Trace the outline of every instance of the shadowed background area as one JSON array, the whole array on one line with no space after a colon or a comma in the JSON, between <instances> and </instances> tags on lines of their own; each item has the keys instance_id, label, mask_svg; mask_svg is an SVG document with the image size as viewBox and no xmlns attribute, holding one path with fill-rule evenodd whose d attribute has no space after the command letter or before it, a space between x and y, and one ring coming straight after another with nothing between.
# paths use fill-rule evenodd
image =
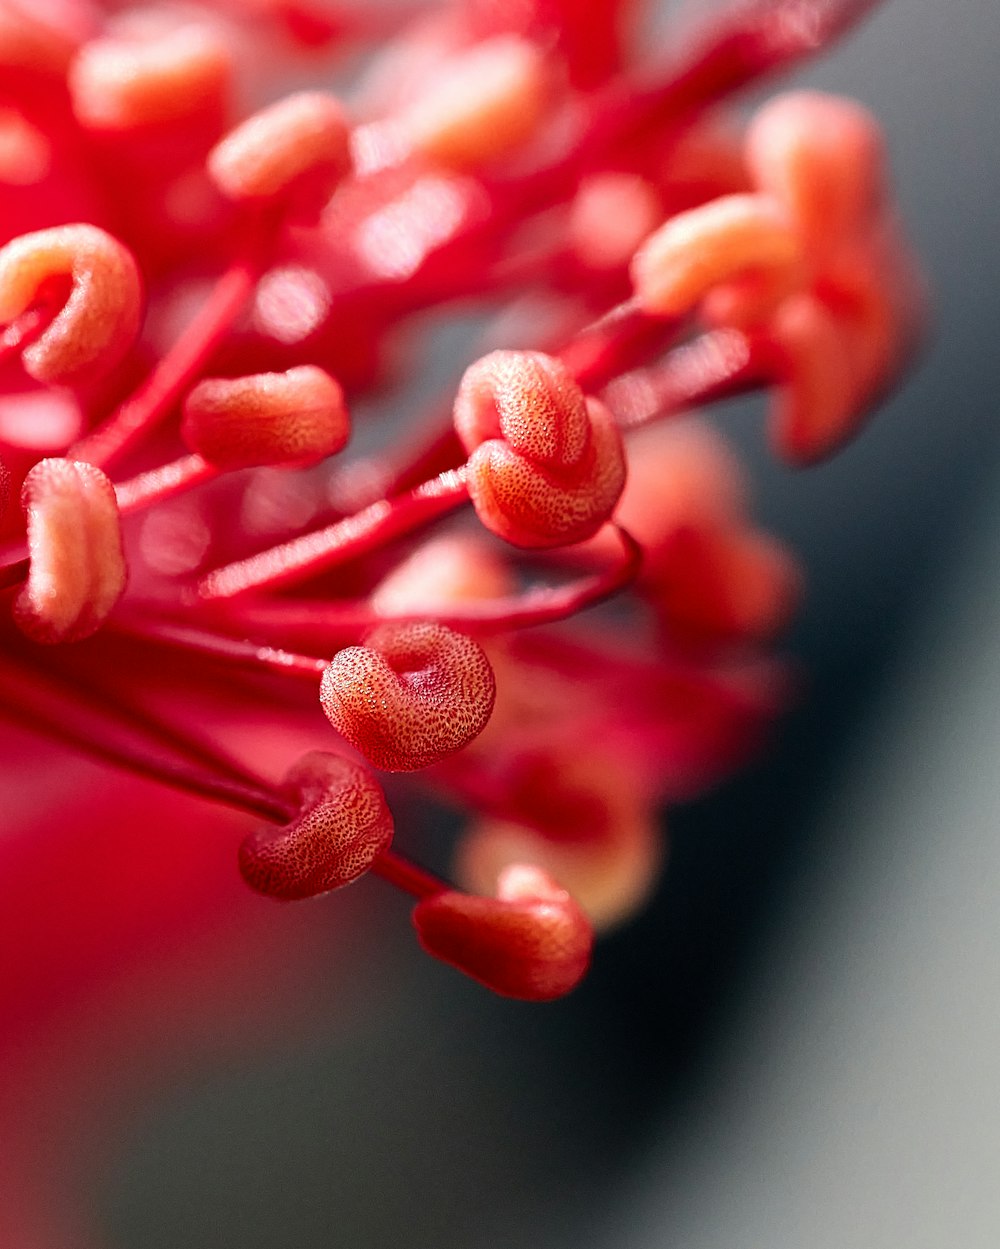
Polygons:
<instances>
[{"instance_id":1,"label":"shadowed background area","mask_svg":"<svg viewBox=\"0 0 1000 1249\"><path fill-rule=\"evenodd\" d=\"M116 1123L98 1197L105 1241L115 1249L275 1249L403 1243L410 1249L550 1245L875 1249L994 1246L1000 1239L995 1159L1000 1142L1000 956L996 683L1000 522L997 494L999 167L994 111L1000 20L994 0L895 0L802 81L860 98L879 114L890 140L901 207L934 289L935 329L924 365L857 443L828 466L798 474L771 465L760 445L758 411L731 407L721 417L755 466L759 517L803 555L810 593L790 648L811 674L807 701L781 725L762 764L708 799L671 815L671 866L651 908L599 948L592 977L570 1000L543 1008L503 1003L416 953L403 902L367 881L329 942L337 993L317 1003L311 1023L243 1058L226 1051L181 1068ZM409 844L439 836L427 812L409 821Z\"/></svg>"}]
</instances>

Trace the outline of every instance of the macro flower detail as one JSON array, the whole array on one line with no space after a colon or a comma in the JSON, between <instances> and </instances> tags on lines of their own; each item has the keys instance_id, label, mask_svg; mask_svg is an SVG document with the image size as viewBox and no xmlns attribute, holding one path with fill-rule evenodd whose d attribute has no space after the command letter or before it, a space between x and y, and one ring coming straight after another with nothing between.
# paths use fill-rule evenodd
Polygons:
<instances>
[{"instance_id":1,"label":"macro flower detail","mask_svg":"<svg viewBox=\"0 0 1000 1249\"><path fill-rule=\"evenodd\" d=\"M699 794L748 760L790 698L789 667L771 650L802 597L804 577L792 552L754 523L744 469L705 410L724 398L766 391L770 441L795 466L819 461L851 437L908 360L922 325L923 290L893 206L880 126L859 104L796 90L741 114L737 95L819 52L866 15L872 0L750 0L725 6L659 50L627 36L637 5L464 0L429 11L312 3L69 6L65 22L0 2L0 716L32 759L59 745L257 822L232 837L233 872L258 893L287 901L328 893L370 872L412 897L418 941L433 955L503 995L545 1001L570 991L587 971L595 932L628 920L651 890L664 859L663 808ZM390 844L411 795L449 804L462 822L449 881ZM341 99L320 85L349 60L365 66ZM151 843L174 846L180 836L150 811ZM457 336L439 363L437 328L447 315ZM311 84L281 97L274 83Z\"/></svg>"}]
</instances>

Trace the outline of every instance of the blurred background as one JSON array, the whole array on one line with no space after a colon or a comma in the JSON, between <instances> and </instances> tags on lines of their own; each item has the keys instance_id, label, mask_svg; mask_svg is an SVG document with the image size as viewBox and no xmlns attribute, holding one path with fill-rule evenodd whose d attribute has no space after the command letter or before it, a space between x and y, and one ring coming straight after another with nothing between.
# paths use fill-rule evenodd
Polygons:
<instances>
[{"instance_id":1,"label":"blurred background","mask_svg":"<svg viewBox=\"0 0 1000 1249\"><path fill-rule=\"evenodd\" d=\"M808 695L754 770L671 817L671 865L651 908L599 948L590 981L567 1001L542 1008L501 1002L415 951L403 901L363 881L329 930L329 973L310 985L308 1018L174 1064L144 1099L118 1109L101 1151L98 1185L85 1198L110 1249L274 1249L405 1244L411 1249L516 1246L703 1249L980 1249L1000 1245L1000 510L997 403L1000 386L1000 142L996 116L997 0L894 0L801 80L866 101L882 119L891 145L902 211L934 286L934 334L921 368L857 443L826 467L797 474L774 465L761 449L757 413L724 412L755 468L759 518L800 552L810 575L808 599L789 648L811 674Z\"/></svg>"}]
</instances>

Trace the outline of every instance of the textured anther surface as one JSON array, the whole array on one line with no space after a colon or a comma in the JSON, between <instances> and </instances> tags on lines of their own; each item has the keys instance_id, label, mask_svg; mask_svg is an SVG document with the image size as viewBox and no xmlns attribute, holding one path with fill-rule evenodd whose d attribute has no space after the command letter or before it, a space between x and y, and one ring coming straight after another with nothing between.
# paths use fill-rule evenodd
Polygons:
<instances>
[{"instance_id":1,"label":"textured anther surface","mask_svg":"<svg viewBox=\"0 0 1000 1249\"><path fill-rule=\"evenodd\" d=\"M355 881L369 869L378 854L389 848L393 835L393 820L380 788L370 772L355 760L316 750L303 756L286 775L283 789L291 801L300 805L299 814L284 827L264 826L243 840L239 855L240 871L249 885L261 893L280 900L300 900L336 889Z\"/></svg>"},{"instance_id":2,"label":"textured anther surface","mask_svg":"<svg viewBox=\"0 0 1000 1249\"><path fill-rule=\"evenodd\" d=\"M229 379L206 379L193 388L185 400L181 433L188 447L216 467L228 470L268 465L307 466L339 451L346 445L351 427L342 389L334 378L317 366L304 365L279 373L265 373Z\"/></svg>"},{"instance_id":3,"label":"textured anther surface","mask_svg":"<svg viewBox=\"0 0 1000 1249\"><path fill-rule=\"evenodd\" d=\"M22 490L22 503L26 514L30 563L28 579L15 604L14 617L21 630L38 643L74 642L92 634L100 627L123 592L127 581L117 502L113 486L101 471L90 464L62 459L41 460L27 475Z\"/></svg>"},{"instance_id":4,"label":"textured anther surface","mask_svg":"<svg viewBox=\"0 0 1000 1249\"><path fill-rule=\"evenodd\" d=\"M534 351L496 351L476 361L463 375L454 405L454 427L469 454L486 440L502 437L515 449L535 461L556 468L569 468L579 463L588 443L588 423L583 394L565 366L556 358Z\"/></svg>"},{"instance_id":5,"label":"textured anther surface","mask_svg":"<svg viewBox=\"0 0 1000 1249\"><path fill-rule=\"evenodd\" d=\"M593 535L610 518L625 483L625 464L620 435L610 413L599 400L585 396L560 361L538 352L495 352L474 363L466 372L460 384L454 408L455 429L470 455L468 470L469 493L481 521L494 532L514 545L545 548L581 541Z\"/></svg>"},{"instance_id":6,"label":"textured anther surface","mask_svg":"<svg viewBox=\"0 0 1000 1249\"><path fill-rule=\"evenodd\" d=\"M71 287L65 303L39 338L21 353L25 370L38 381L69 386L87 380L115 366L133 344L141 322L142 282L131 252L104 230L88 224L71 224L19 236L0 249L0 325L11 322L29 309L41 294L42 285L54 279L70 279Z\"/></svg>"},{"instance_id":7,"label":"textured anther surface","mask_svg":"<svg viewBox=\"0 0 1000 1249\"><path fill-rule=\"evenodd\" d=\"M319 212L350 167L349 127L341 106L335 98L322 92L301 92L285 98L247 118L216 145L208 156L208 171L220 191L232 201L261 204L281 202L292 215L308 220Z\"/></svg>"},{"instance_id":8,"label":"textured anther surface","mask_svg":"<svg viewBox=\"0 0 1000 1249\"><path fill-rule=\"evenodd\" d=\"M333 726L374 765L386 771L407 771L427 767L468 744L486 726L495 698L495 676L486 654L474 639L436 623L386 624L369 633L364 645L346 648L338 653L323 674L320 693L322 708Z\"/></svg>"},{"instance_id":9,"label":"textured anther surface","mask_svg":"<svg viewBox=\"0 0 1000 1249\"><path fill-rule=\"evenodd\" d=\"M559 998L573 989L586 972L590 960L593 938L589 922L569 894L538 867L514 865L505 869L498 880L496 899L448 891L421 901L413 911L413 921L421 943L428 953L453 966L500 995L539 1002Z\"/></svg>"}]
</instances>

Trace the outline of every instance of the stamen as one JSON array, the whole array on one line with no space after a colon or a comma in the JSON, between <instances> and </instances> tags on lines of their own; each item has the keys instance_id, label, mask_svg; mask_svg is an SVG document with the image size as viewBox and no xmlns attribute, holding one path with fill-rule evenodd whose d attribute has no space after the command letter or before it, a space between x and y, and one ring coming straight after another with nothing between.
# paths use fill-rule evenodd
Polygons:
<instances>
[{"instance_id":1,"label":"stamen","mask_svg":"<svg viewBox=\"0 0 1000 1249\"><path fill-rule=\"evenodd\" d=\"M333 726L377 767L390 771L410 771L427 767L468 744L482 731L492 711L496 689L494 674L485 653L472 638L434 623L403 624L387 623L369 634L362 645L340 651L324 672L320 688L320 704Z\"/></svg>"},{"instance_id":2,"label":"stamen","mask_svg":"<svg viewBox=\"0 0 1000 1249\"><path fill-rule=\"evenodd\" d=\"M369 870L378 855L388 849L395 828L381 789L369 771L346 757L315 751L303 756L286 775L282 789L296 809L295 817L282 828L265 827L247 837L240 847L239 867L250 887L275 899L290 901L312 897L348 885Z\"/></svg>"},{"instance_id":3,"label":"stamen","mask_svg":"<svg viewBox=\"0 0 1000 1249\"><path fill-rule=\"evenodd\" d=\"M471 365L460 382L455 404L455 428L470 454L468 465L469 494L480 520L489 529L513 545L540 548L564 546L593 536L608 520L625 484L625 464L621 439L609 412L599 400L585 397L560 361L543 353L495 352Z\"/></svg>"},{"instance_id":4,"label":"stamen","mask_svg":"<svg viewBox=\"0 0 1000 1249\"><path fill-rule=\"evenodd\" d=\"M206 379L199 383L185 399L181 434L187 446L223 471L270 465L304 468L338 452L346 445L351 427L342 389L335 379L317 366L304 365L279 373L266 373L227 379Z\"/></svg>"},{"instance_id":5,"label":"stamen","mask_svg":"<svg viewBox=\"0 0 1000 1249\"><path fill-rule=\"evenodd\" d=\"M219 36L208 27L190 23L166 30L149 31L144 37L109 36L91 40L82 47L69 70L68 83L75 115L84 127L97 131L120 132L154 127L200 117L222 116L232 68L230 54Z\"/></svg>"},{"instance_id":6,"label":"stamen","mask_svg":"<svg viewBox=\"0 0 1000 1249\"><path fill-rule=\"evenodd\" d=\"M498 880L496 899L452 892L440 893L421 901L413 911L413 922L424 949L501 995L538 1002L563 996L577 985L588 968L594 939L590 925L569 894L539 868L517 865L506 868Z\"/></svg>"},{"instance_id":7,"label":"stamen","mask_svg":"<svg viewBox=\"0 0 1000 1249\"><path fill-rule=\"evenodd\" d=\"M763 308L790 292L800 279L803 261L801 244L783 211L773 200L757 195L729 195L671 218L644 242L633 258L631 274L639 304L649 314L676 318L689 312L715 288L748 276L755 278L762 287L758 301Z\"/></svg>"},{"instance_id":8,"label":"stamen","mask_svg":"<svg viewBox=\"0 0 1000 1249\"><path fill-rule=\"evenodd\" d=\"M341 105L333 96L319 92L303 92L289 96L256 113L232 130L208 155L208 172L224 196L247 207L280 205L287 218L311 224L350 169L349 127Z\"/></svg>"},{"instance_id":9,"label":"stamen","mask_svg":"<svg viewBox=\"0 0 1000 1249\"><path fill-rule=\"evenodd\" d=\"M541 52L533 43L513 36L502 36L477 44L446 63L426 91L389 123L399 129L404 148L437 164L459 168L473 167L507 154L525 141L535 129L544 108L546 93L546 68Z\"/></svg>"},{"instance_id":10,"label":"stamen","mask_svg":"<svg viewBox=\"0 0 1000 1249\"><path fill-rule=\"evenodd\" d=\"M114 367L130 349L139 329L142 305L142 288L138 268L129 250L103 230L89 224L73 224L19 236L0 249L0 324L12 323L30 310L47 283L66 277L72 282L65 303L33 342L24 348L22 358L25 370L39 382L74 386ZM18 326L19 338L25 332Z\"/></svg>"},{"instance_id":11,"label":"stamen","mask_svg":"<svg viewBox=\"0 0 1000 1249\"><path fill-rule=\"evenodd\" d=\"M15 619L21 629L35 641L46 643L77 641L94 633L103 623L125 589L126 573L118 510L113 487L101 471L91 465L63 459L50 459L39 462L26 477L21 496L27 519L30 560L27 583L15 606Z\"/></svg>"},{"instance_id":12,"label":"stamen","mask_svg":"<svg viewBox=\"0 0 1000 1249\"><path fill-rule=\"evenodd\" d=\"M211 357L250 298L265 266L276 229L276 222L265 219L256 224L256 238L250 242L245 251L219 279L208 299L167 354L157 365L143 384L99 427L76 444L71 450L73 457L107 468L140 441L154 431L167 416Z\"/></svg>"},{"instance_id":13,"label":"stamen","mask_svg":"<svg viewBox=\"0 0 1000 1249\"><path fill-rule=\"evenodd\" d=\"M468 500L468 490L464 471L442 473L438 478L394 499L381 501L344 520L213 571L200 582L197 589L198 597L205 601L228 599L255 590L281 587L307 578L374 550L442 516Z\"/></svg>"}]
</instances>

